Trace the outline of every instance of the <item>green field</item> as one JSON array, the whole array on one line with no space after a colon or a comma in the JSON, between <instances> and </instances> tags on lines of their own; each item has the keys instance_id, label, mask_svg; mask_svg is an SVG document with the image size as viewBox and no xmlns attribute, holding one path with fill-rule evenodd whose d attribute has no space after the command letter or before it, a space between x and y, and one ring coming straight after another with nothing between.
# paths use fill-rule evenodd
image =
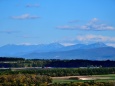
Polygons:
<instances>
[{"instance_id":1,"label":"green field","mask_svg":"<svg viewBox=\"0 0 115 86\"><path fill-rule=\"evenodd\" d=\"M77 82L92 82L90 81L99 82L115 82L115 74L110 74L106 75L99 75L85 76L77 76L63 77L59 77L55 78L57 77L53 78L53 83L64 83ZM86 79L84 80L79 79L81 80L79 80L75 79L77 80L73 79L68 79L71 77L81 77Z\"/></svg>"}]
</instances>

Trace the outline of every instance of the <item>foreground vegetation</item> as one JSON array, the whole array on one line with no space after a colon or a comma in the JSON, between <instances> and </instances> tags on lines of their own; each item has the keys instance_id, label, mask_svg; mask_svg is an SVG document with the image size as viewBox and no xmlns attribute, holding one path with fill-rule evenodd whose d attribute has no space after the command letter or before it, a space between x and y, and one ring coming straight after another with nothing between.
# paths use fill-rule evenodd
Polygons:
<instances>
[{"instance_id":1,"label":"foreground vegetation","mask_svg":"<svg viewBox=\"0 0 115 86\"><path fill-rule=\"evenodd\" d=\"M62 80L58 80L58 82L52 82L52 78L48 76L44 75L29 74L15 74L13 75L1 75L0 78L0 86L115 86L115 81L109 81L105 82L92 80L87 80L83 81L81 80L82 81L75 79L77 80L65 81L61 79Z\"/></svg>"},{"instance_id":2,"label":"foreground vegetation","mask_svg":"<svg viewBox=\"0 0 115 86\"><path fill-rule=\"evenodd\" d=\"M0 86L38 86L43 84L47 84L52 82L52 80L49 76L43 75L28 74L27 74L15 74L11 75L1 75L0 78Z\"/></svg>"},{"instance_id":3,"label":"foreground vegetation","mask_svg":"<svg viewBox=\"0 0 115 86\"><path fill-rule=\"evenodd\" d=\"M88 69L84 68L86 69L74 68L58 68L60 69L55 68L51 69L47 68L48 69L42 68L44 69L33 69L29 70L31 69L23 70L13 70L9 69L5 70L4 69L0 70L0 86L114 86L115 84L115 68L100 68ZM86 76L91 78L92 77L105 77L106 78L105 79L98 78L99 79L85 80L80 80L78 77L80 76ZM63 77L67 77L70 76L78 76L74 78L70 77L72 78L61 79L62 76ZM56 79L56 78L55 79L52 77L60 77L60 78ZM111 73L112 73L112 75L107 75ZM109 78L106 79L107 76L108 77L111 77ZM98 74L99 75L94 75L94 74Z\"/></svg>"},{"instance_id":4,"label":"foreground vegetation","mask_svg":"<svg viewBox=\"0 0 115 86\"><path fill-rule=\"evenodd\" d=\"M81 60L55 60L57 59L49 60L45 60L35 59L31 60L27 59L28 60L21 58L9 58L4 57L0 58L0 86L115 86L115 61L108 61L110 60L104 61L99 61ZM84 80L83 80L79 77L84 77L88 79ZM87 78L92 78L90 79ZM68 77L69 75L69 79ZM65 78L62 78L63 77ZM102 78L103 77L105 78ZM94 79L95 78L97 79Z\"/></svg>"}]
</instances>

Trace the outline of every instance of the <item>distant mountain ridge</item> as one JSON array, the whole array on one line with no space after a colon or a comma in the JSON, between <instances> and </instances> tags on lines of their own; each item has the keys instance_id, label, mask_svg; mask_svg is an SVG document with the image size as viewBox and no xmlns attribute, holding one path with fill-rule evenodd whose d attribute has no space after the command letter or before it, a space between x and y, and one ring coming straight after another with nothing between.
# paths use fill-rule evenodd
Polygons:
<instances>
[{"instance_id":1,"label":"distant mountain ridge","mask_svg":"<svg viewBox=\"0 0 115 86\"><path fill-rule=\"evenodd\" d=\"M28 58L33 59L31 58L36 59L34 58L39 59L91 59L95 60L100 59L110 59L115 60L115 48L113 47L108 46L103 43L99 42L98 42L96 43L95 43L87 45L83 44L79 44L68 46L64 46L58 43L45 44L33 45L7 45L0 47L0 56L3 57L3 56L10 57L21 57Z\"/></svg>"},{"instance_id":2,"label":"distant mountain ridge","mask_svg":"<svg viewBox=\"0 0 115 86\"><path fill-rule=\"evenodd\" d=\"M61 51L65 51L66 50L67 51L68 50L81 49L89 49L102 47L107 47L107 45L105 45L105 44L101 42L96 42L98 43L88 44L90 45L82 44L77 44L69 46L63 47L62 46Z\"/></svg>"}]
</instances>

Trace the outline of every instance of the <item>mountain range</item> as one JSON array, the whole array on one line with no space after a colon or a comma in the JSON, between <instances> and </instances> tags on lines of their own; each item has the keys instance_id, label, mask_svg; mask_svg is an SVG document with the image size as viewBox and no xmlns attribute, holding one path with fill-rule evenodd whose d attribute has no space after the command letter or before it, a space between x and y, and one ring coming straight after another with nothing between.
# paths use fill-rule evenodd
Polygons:
<instances>
[{"instance_id":1,"label":"mountain range","mask_svg":"<svg viewBox=\"0 0 115 86\"><path fill-rule=\"evenodd\" d=\"M1 46L0 49L0 57L21 57L31 59L81 59L98 60L107 60L105 59L115 60L115 48L113 47L107 46L106 44L99 42L91 44L88 45L84 44L77 44L69 46L65 46L58 43L45 44L33 45L10 45L12 44Z\"/></svg>"}]
</instances>

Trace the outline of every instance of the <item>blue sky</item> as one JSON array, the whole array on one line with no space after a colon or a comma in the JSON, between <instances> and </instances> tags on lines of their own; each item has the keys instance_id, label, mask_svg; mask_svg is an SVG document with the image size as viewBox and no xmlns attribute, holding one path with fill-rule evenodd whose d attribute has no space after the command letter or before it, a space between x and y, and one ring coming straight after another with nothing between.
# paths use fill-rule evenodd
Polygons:
<instances>
[{"instance_id":1,"label":"blue sky","mask_svg":"<svg viewBox=\"0 0 115 86\"><path fill-rule=\"evenodd\" d=\"M1 41L0 42L0 46L2 46L8 44L24 44L28 45L32 44L46 44L56 42L56 43L60 43L66 45L78 44L79 43L88 44L98 42L103 42L109 45L114 46L115 46L115 0L0 0L0 37Z\"/></svg>"}]
</instances>

